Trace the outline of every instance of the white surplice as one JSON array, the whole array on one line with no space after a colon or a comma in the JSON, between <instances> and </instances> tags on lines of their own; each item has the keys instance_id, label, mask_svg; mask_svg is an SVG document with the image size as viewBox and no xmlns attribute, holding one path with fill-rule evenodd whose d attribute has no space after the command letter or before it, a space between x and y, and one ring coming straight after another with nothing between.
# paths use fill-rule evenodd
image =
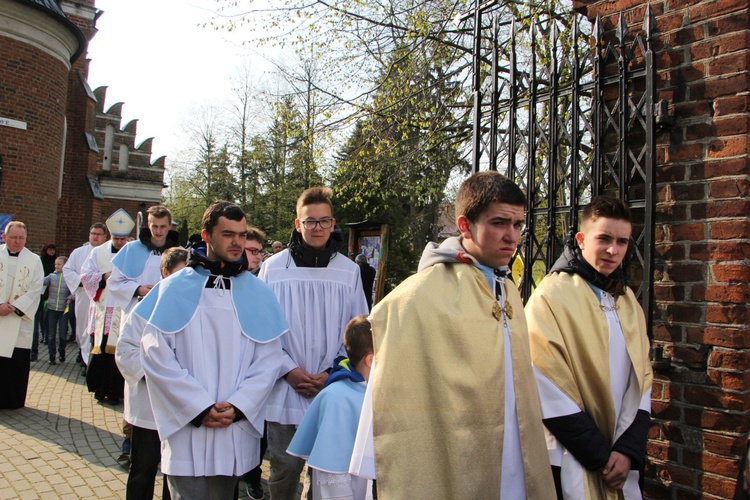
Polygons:
<instances>
[{"instance_id":1,"label":"white surplice","mask_svg":"<svg viewBox=\"0 0 750 500\"><path fill-rule=\"evenodd\" d=\"M632 363L629 357L622 328L618 317L614 296L596 288L596 293L608 322L609 354L609 374L611 395L617 418L614 441L622 435L633 421L638 410L650 412L651 389L641 396ZM576 499L585 497L584 478L584 468L574 456L545 428L551 465L561 467L561 483L564 499ZM534 371L540 396L543 418L553 418L575 414L581 411L577 404L538 369L534 366ZM631 470L622 489L623 499L628 500L640 500L642 497L639 485L639 471Z\"/></svg>"},{"instance_id":2,"label":"white surplice","mask_svg":"<svg viewBox=\"0 0 750 500\"><path fill-rule=\"evenodd\" d=\"M68 287L75 298L75 305L74 312L76 320L76 339L80 349L83 361L88 364L91 347L87 327L90 300L81 283L81 277L83 265L93 248L88 242L82 246L74 249L63 268L63 277Z\"/></svg>"},{"instance_id":3,"label":"white surplice","mask_svg":"<svg viewBox=\"0 0 750 500\"><path fill-rule=\"evenodd\" d=\"M122 326L115 354L116 363L126 383L126 395L123 416L126 422L141 428L153 430L157 429L150 400L141 358L141 339L147 324L147 319L131 312L126 318Z\"/></svg>"},{"instance_id":4,"label":"white surplice","mask_svg":"<svg viewBox=\"0 0 750 500\"><path fill-rule=\"evenodd\" d=\"M311 374L318 374L332 367L335 358L340 355L347 356L343 344L343 332L348 322L356 316L369 313L362 287L359 266L342 254L337 254L325 268L297 267L287 249L275 255L265 262L258 276L271 286L280 304L289 325L289 333L282 338L283 362L279 373L280 377L296 368L300 368ZM283 378L278 378L268 402L266 420L283 424L299 424L311 401L297 394Z\"/></svg>"},{"instance_id":5,"label":"white surplice","mask_svg":"<svg viewBox=\"0 0 750 500\"><path fill-rule=\"evenodd\" d=\"M174 300L164 300L169 313L189 316L188 324L173 332L166 332L154 326L152 318L144 328L141 343L141 358L148 386L156 424L162 443L162 472L176 476L240 476L260 463L259 444L263 431L266 400L277 377L282 354L279 336L286 332L286 325L275 327L267 342L255 341L243 332L235 305L249 308L258 307L252 297L231 296L235 291L233 285L230 290L212 287L202 289L197 307L192 310L181 310ZM244 418L223 429L195 426L190 422L206 409L217 403L227 401L244 414ZM182 271L162 282L159 286L169 285L175 277L179 278ZM137 306L134 315L141 310Z\"/></svg>"},{"instance_id":6,"label":"white surplice","mask_svg":"<svg viewBox=\"0 0 750 500\"><path fill-rule=\"evenodd\" d=\"M139 301L135 294L137 287L154 285L161 280L161 254L152 252L140 241L136 240L127 244L121 249L122 255L140 261L136 263L129 262L130 266L126 272L117 265L118 259L113 262L112 274L109 280L110 293L118 306L122 307L125 315L129 314ZM140 332L128 334L125 344L118 337L116 360L119 369L125 379L125 395L123 419L130 424L147 429L156 429L148 392L140 364ZM124 318L120 336L124 334ZM139 252L132 252L133 248L138 248Z\"/></svg>"},{"instance_id":7,"label":"white surplice","mask_svg":"<svg viewBox=\"0 0 750 500\"><path fill-rule=\"evenodd\" d=\"M112 295L117 303L127 314L134 308L137 303L138 299L135 295L136 290L141 286L153 286L161 280L161 253L157 253L147 250L145 245L137 240L127 243L120 251L123 255L142 261L134 264L130 268L139 270L134 272L130 270L124 271L115 261L108 286ZM129 246L139 246L139 252L133 252Z\"/></svg>"},{"instance_id":8,"label":"white surplice","mask_svg":"<svg viewBox=\"0 0 750 500\"><path fill-rule=\"evenodd\" d=\"M121 308L117 306L110 290L110 283L108 279L103 289L98 288L101 278L107 273L112 271L111 259L116 253L113 249L111 240L92 249L84 263L81 272L81 280L84 289L90 300L90 304L87 325L87 332L94 335L94 344L92 350L95 353L105 352L113 355L123 315ZM103 336L107 336L106 343Z\"/></svg>"}]
</instances>

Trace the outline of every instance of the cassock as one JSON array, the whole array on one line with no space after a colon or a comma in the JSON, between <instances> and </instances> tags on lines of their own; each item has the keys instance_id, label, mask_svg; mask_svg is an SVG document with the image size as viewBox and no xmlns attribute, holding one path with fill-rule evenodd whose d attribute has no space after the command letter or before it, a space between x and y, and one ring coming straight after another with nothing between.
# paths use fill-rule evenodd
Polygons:
<instances>
[{"instance_id":1,"label":"cassock","mask_svg":"<svg viewBox=\"0 0 750 500\"><path fill-rule=\"evenodd\" d=\"M267 286L248 272L242 272L236 277L224 278L212 275L207 270L186 268L161 281L134 309L131 320L141 325L145 322L141 344L142 361L158 432L162 442L161 468L164 474L179 476L240 476L260 463L259 446L263 431L266 400L278 375L281 358L280 336L287 331L286 322L273 294ZM228 401L245 416L226 428L209 428L191 423L215 403Z\"/></svg>"},{"instance_id":2,"label":"cassock","mask_svg":"<svg viewBox=\"0 0 750 500\"><path fill-rule=\"evenodd\" d=\"M480 265L466 253L457 238L450 238L440 245L428 244L420 262L419 272L406 280L374 307L371 317L375 354L375 362L368 387L372 408L363 409L363 420L372 419L374 452L379 496L390 499L430 498L435 499L475 498L490 499L551 499L556 497L547 455L538 397L534 383L522 302L515 285L489 268Z\"/></svg>"},{"instance_id":3,"label":"cassock","mask_svg":"<svg viewBox=\"0 0 750 500\"><path fill-rule=\"evenodd\" d=\"M283 359L279 375L283 375L296 368L300 368L311 374L317 374L331 368L337 356L347 356L343 344L343 333L348 322L356 316L369 313L362 289L359 267L344 255L338 254L330 260L327 267L297 267L287 249L275 255L265 262L260 272L260 278L271 286L289 323L289 334L282 337ZM311 401L301 396L284 379L278 378L268 402L266 420L283 424L299 424Z\"/></svg>"},{"instance_id":4,"label":"cassock","mask_svg":"<svg viewBox=\"0 0 750 500\"><path fill-rule=\"evenodd\" d=\"M548 446L552 466L561 467L560 481L565 499L620 499L619 493L607 487L597 470L589 470L574 457L574 452L586 462L601 454L602 458L594 467L598 469L609 456L611 446L617 452L617 443L625 447L625 453L645 456L652 378L652 371L648 357L649 347L644 314L632 291L625 287L625 294L616 297L591 285L579 275L560 272L546 276L532 295L526 307L532 355L545 423L549 426L561 418L573 416L574 420L563 421L568 429L580 422L576 415L594 421L595 428L580 433L582 443L578 443L575 450L568 450L548 431ZM625 499L641 499L638 467L644 464L635 461L622 491ZM643 450L635 451L631 442L635 434L640 434L635 447ZM604 440L604 449L599 454L596 444Z\"/></svg>"},{"instance_id":5,"label":"cassock","mask_svg":"<svg viewBox=\"0 0 750 500\"><path fill-rule=\"evenodd\" d=\"M23 314L11 313L0 318L0 381L0 409L16 409L24 406L26 397L30 367L30 353L34 316L38 307L43 287L44 274L41 258L24 247L17 256L10 256L5 244L0 247L0 303L9 303Z\"/></svg>"},{"instance_id":6,"label":"cassock","mask_svg":"<svg viewBox=\"0 0 750 500\"><path fill-rule=\"evenodd\" d=\"M83 287L81 281L81 276L83 265L88 257L93 248L88 242L82 246L74 249L63 268L63 276L66 283L71 292L75 297L76 339L79 346L84 363L88 364L89 357L91 346L88 327L87 323L90 303L90 300Z\"/></svg>"},{"instance_id":7,"label":"cassock","mask_svg":"<svg viewBox=\"0 0 750 500\"><path fill-rule=\"evenodd\" d=\"M89 391L94 392L97 399L108 399L114 402L124 397L124 381L115 363L114 356L121 323L124 312L116 304L109 289L109 281L104 279L105 274L112 271L112 257L117 254L110 240L92 250L83 266L81 279L83 287L91 302L89 311L88 328L89 336L93 335L94 339L86 377Z\"/></svg>"}]
</instances>

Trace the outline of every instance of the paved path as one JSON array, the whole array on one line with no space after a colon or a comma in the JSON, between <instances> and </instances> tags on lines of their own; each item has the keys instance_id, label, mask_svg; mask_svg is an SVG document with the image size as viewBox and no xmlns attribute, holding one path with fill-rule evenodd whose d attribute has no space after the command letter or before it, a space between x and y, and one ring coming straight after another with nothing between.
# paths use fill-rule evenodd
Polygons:
<instances>
[{"instance_id":1,"label":"paved path","mask_svg":"<svg viewBox=\"0 0 750 500\"><path fill-rule=\"evenodd\" d=\"M122 404L114 406L97 402L87 390L79 365L75 362L76 354L75 346L70 342L67 347L67 362L49 366L46 345L40 345L39 361L32 362L26 407L18 410L0 410L0 499L124 499L127 471L117 463L122 441ZM162 478L158 475L155 498L161 498ZM241 489L240 499L248 497L244 494L244 483L240 483ZM267 461L263 467L266 480L268 468Z\"/></svg>"}]
</instances>

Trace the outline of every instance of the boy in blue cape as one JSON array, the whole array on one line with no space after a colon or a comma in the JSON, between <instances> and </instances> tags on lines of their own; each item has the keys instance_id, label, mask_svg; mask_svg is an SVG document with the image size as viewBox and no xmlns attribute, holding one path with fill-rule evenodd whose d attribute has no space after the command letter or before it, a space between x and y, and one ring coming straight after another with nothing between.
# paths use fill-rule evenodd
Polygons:
<instances>
[{"instance_id":1,"label":"boy in blue cape","mask_svg":"<svg viewBox=\"0 0 750 500\"><path fill-rule=\"evenodd\" d=\"M289 454L307 459L308 465L312 470L312 500L321 500L330 498L360 500L366 499L368 479L349 474L349 467L367 382L369 377L373 359L372 331L364 314L354 318L347 324L344 335L344 344L348 357L335 365L324 388L314 400L302 420L287 450Z\"/></svg>"}]
</instances>

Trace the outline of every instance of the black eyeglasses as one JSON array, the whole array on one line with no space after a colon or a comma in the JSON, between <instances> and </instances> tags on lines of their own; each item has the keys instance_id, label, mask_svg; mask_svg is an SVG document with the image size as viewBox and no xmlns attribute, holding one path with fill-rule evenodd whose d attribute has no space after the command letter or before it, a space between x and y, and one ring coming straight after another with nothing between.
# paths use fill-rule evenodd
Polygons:
<instances>
[{"instance_id":1,"label":"black eyeglasses","mask_svg":"<svg viewBox=\"0 0 750 500\"><path fill-rule=\"evenodd\" d=\"M306 230L313 230L319 224L321 229L328 229L332 227L334 220L333 218L323 218L325 219L315 220L309 219L300 221L300 222Z\"/></svg>"},{"instance_id":2,"label":"black eyeglasses","mask_svg":"<svg viewBox=\"0 0 750 500\"><path fill-rule=\"evenodd\" d=\"M245 250L251 254L255 256L256 255L258 255L262 253L262 251L261 249L251 248L246 248Z\"/></svg>"}]
</instances>

